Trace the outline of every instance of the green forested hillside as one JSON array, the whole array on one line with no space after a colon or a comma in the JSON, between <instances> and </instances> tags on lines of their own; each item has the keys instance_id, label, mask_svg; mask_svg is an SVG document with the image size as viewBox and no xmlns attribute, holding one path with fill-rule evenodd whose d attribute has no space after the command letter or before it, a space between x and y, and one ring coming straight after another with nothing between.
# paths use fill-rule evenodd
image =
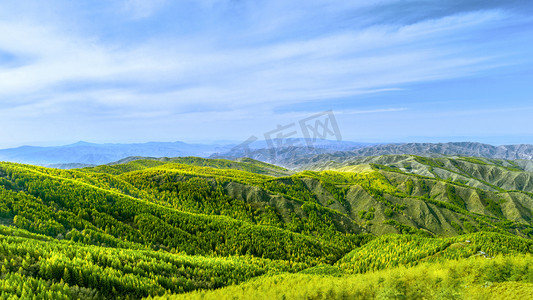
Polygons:
<instances>
[{"instance_id":1,"label":"green forested hillside","mask_svg":"<svg viewBox=\"0 0 533 300\"><path fill-rule=\"evenodd\" d=\"M231 286L213 291L202 290L191 293L159 297L155 299L216 299L220 300L235 299L418 299L530 299L533 292L532 274L533 258L529 255L521 255L513 257L506 257L500 256L490 260L482 258L476 258L433 263L427 263L413 267L397 267L372 273L349 275L307 274L298 273L294 274L264 275L243 284Z\"/></svg>"},{"instance_id":2,"label":"green forested hillside","mask_svg":"<svg viewBox=\"0 0 533 300\"><path fill-rule=\"evenodd\" d=\"M136 157L130 157L114 163L93 167L84 168L84 171L91 172L100 173L119 174L131 171L136 171L171 163L183 164L197 166L202 166L223 169L233 169L246 171L254 173L278 176L290 175L292 172L284 168L274 165L265 163L247 158L241 158L236 161L221 159L207 159L196 157L158 158Z\"/></svg>"},{"instance_id":3,"label":"green forested hillside","mask_svg":"<svg viewBox=\"0 0 533 300\"><path fill-rule=\"evenodd\" d=\"M268 276L253 283L269 286L277 273L307 273L283 278L299 281L302 276L344 276L399 267L427 268L420 265L482 257L526 255L523 262L529 264L531 248L533 197L529 173L524 162L457 157L432 159L414 156L382 156L363 160L351 165L316 166L315 171L292 172L279 167L248 159L237 161L200 159L191 157L170 159L137 159L118 164L71 170L62 170L10 163L0 163L0 239L2 245L2 291L7 295L27 296L33 293L39 297L94 298L138 298L212 289L243 282L258 276ZM526 282L533 280L532 275L519 280ZM525 274L532 271L526 267Z\"/></svg>"}]
</instances>

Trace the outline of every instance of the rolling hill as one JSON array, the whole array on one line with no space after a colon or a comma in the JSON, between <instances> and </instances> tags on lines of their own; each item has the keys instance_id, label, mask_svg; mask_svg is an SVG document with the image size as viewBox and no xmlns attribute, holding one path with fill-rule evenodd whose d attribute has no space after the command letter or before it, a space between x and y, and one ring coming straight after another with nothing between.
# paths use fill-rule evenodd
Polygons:
<instances>
[{"instance_id":1,"label":"rolling hill","mask_svg":"<svg viewBox=\"0 0 533 300\"><path fill-rule=\"evenodd\" d=\"M455 270L470 272L464 260L497 257L497 262L506 265L506 257L513 256L517 270L496 280L490 276L470 278L474 288L488 280L499 282L514 281L527 291L531 264L533 192L530 162L469 157L426 157L411 155L386 155L339 162L320 162L311 169L299 172L247 158L238 161L192 157L166 158L129 158L113 164L67 170L12 163L0 163L0 232L2 275L0 286L6 295L92 299L115 298L167 297L196 290L204 291L247 282L241 289L269 287L275 279L291 281L324 279L332 284L339 276L352 283L350 276L367 276L370 285L373 279L383 294L402 268L413 268L415 274L445 265L451 260L457 260ZM435 286L454 293L466 293L463 280L452 283L454 276L447 274L433 278L446 282ZM214 298L233 295L233 286L204 296ZM384 272L382 281L366 273L371 271ZM483 272L495 266L482 262L477 272ZM338 293L352 293L341 287L330 291L336 298ZM404 282L405 294L414 281ZM312 294L312 285L304 289Z\"/></svg>"}]
</instances>

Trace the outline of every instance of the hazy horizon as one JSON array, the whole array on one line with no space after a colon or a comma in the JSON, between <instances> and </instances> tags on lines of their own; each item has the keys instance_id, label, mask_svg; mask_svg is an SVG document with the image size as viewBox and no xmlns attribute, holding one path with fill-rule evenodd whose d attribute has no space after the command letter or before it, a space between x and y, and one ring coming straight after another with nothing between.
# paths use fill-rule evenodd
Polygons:
<instances>
[{"instance_id":1,"label":"hazy horizon","mask_svg":"<svg viewBox=\"0 0 533 300\"><path fill-rule=\"evenodd\" d=\"M366 1L233 1L227 0L165 1L116 0L78 1L54 0L45 2L3 1L0 11L0 118L3 122L0 132L0 149L29 145L45 146L70 144L80 140L97 143L141 143L151 141L184 141L190 143L214 141L242 141L251 136L261 137L278 126L295 123L316 113L333 110L344 141L383 143L471 141L492 144L533 144L533 128L530 124L533 107L531 99L533 76L533 6L523 1L409 1L387 0L370 3Z\"/></svg>"},{"instance_id":2,"label":"hazy horizon","mask_svg":"<svg viewBox=\"0 0 533 300\"><path fill-rule=\"evenodd\" d=\"M343 140L340 142L349 142L373 145L384 144L382 145L391 144L418 143L455 143L468 142L486 144L496 146L526 144L533 145L533 143L520 142L521 138L519 137L500 137L504 140L510 141L501 143L493 142L491 138L486 139L477 137L452 137L448 138L418 137L412 137L407 139L394 141L394 140L387 141L371 140ZM124 145L131 144L162 143L167 143L182 142L187 144L210 145L216 145L223 146L240 144L244 140L178 140L158 141L154 140L138 141L112 142L84 141L81 140L75 141L51 143L24 143L17 145L0 148L0 150L11 149L22 147L57 147L73 145L79 143L86 143L99 145L110 144ZM255 141L258 142L265 143L267 140L262 139ZM331 142L336 140L327 140Z\"/></svg>"}]
</instances>

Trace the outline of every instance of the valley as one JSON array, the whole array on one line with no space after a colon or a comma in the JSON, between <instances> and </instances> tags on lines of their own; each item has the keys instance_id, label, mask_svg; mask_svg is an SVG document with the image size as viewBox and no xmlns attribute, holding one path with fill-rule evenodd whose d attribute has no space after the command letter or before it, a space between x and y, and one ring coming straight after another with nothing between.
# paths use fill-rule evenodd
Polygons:
<instances>
[{"instance_id":1,"label":"valley","mask_svg":"<svg viewBox=\"0 0 533 300\"><path fill-rule=\"evenodd\" d=\"M504 265L511 259L522 267L520 275L501 276L498 282L524 282L526 290L531 270L533 187L529 161L463 157L426 157L410 155L387 155L342 162L316 163L304 171L295 171L247 158L232 160L190 157L172 158L130 158L113 164L66 170L11 163L0 163L0 236L3 248L2 283L8 293L21 297L25 291L40 297L60 297L85 299L163 297L195 291L199 293L228 286L212 294L200 294L209 298L232 294L232 287L242 283L244 289L251 285L269 286L278 277L288 281L346 278L348 283L353 276L369 276L368 284L389 285L389 278L404 268L412 268L416 272L450 264L462 265L495 257ZM457 286L442 286L459 294L465 291ZM387 278L374 283L375 273ZM483 262L477 272L490 267ZM480 279L465 277L477 284ZM330 293L347 292L340 288Z\"/></svg>"}]
</instances>

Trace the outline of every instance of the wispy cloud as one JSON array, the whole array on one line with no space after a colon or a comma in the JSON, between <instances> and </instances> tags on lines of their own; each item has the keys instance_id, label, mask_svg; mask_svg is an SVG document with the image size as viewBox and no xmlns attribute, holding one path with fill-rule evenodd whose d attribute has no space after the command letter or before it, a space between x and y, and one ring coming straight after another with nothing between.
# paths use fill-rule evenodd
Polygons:
<instances>
[{"instance_id":1,"label":"wispy cloud","mask_svg":"<svg viewBox=\"0 0 533 300\"><path fill-rule=\"evenodd\" d=\"M335 114L342 115L353 115L366 114L385 113L396 112L405 111L408 109L406 108L384 108L382 109L361 110L348 110L336 111Z\"/></svg>"},{"instance_id":2,"label":"wispy cloud","mask_svg":"<svg viewBox=\"0 0 533 300\"><path fill-rule=\"evenodd\" d=\"M71 7L78 18L75 31L64 25L74 21L71 17L56 15L34 19L35 12L28 12L16 5L21 17L1 19L7 12L0 13L0 54L0 90L0 117L6 120L26 121L39 115L41 119L77 115L104 122L109 112L117 119L138 118L147 121L156 118L173 118L201 112L224 119L228 116L245 119L260 107L264 114L272 116L277 107L288 105L300 105L303 112L307 103L325 102L340 98L356 98L363 95L402 90L406 85L476 76L501 67L521 63L515 54L508 56L500 48L506 37L500 36L501 41L489 40L473 43L468 41L513 23L514 14L507 9L492 6L478 9L463 9L441 16L420 18L416 22L404 23L391 21L369 22L363 20L379 19L379 14L367 15L363 13L402 4L398 1L369 2L365 1L311 1L298 5L284 1L183 1L178 4L163 0L153 1L126 0L109 3L96 1L94 13L105 10L108 15L117 17L108 24L124 26L123 33L117 28L112 28L115 35L109 39L103 25L91 27L91 14L84 14ZM343 114L358 114L401 111L408 108L356 109L353 104L341 110ZM135 39L135 32L127 27L134 27L143 38ZM1 63L1 56L10 61L9 65ZM381 16L391 15L386 10ZM62 5L59 0L52 5ZM360 19L353 18L359 13ZM378 103L374 107L384 107Z\"/></svg>"},{"instance_id":3,"label":"wispy cloud","mask_svg":"<svg viewBox=\"0 0 533 300\"><path fill-rule=\"evenodd\" d=\"M1 24L1 28L11 28L24 34L19 38L3 38L2 44L13 45L13 51L35 57L35 63L2 72L0 76L3 95L9 95L39 92L54 86L78 81L95 82L115 80L135 83L135 86L123 92L133 94L159 85L165 93L152 93L156 97L179 103L192 102L228 101L235 104L254 102L303 102L359 94L367 89L384 88L405 83L463 76L466 67L470 73L484 69L486 57L460 57L455 49L437 49L432 46L400 52L396 51L377 53L392 47L418 42L418 38L439 27L436 21L401 28L370 29L302 40L282 42L256 47L239 47L227 50L217 50L216 45L190 44L183 51L178 44L175 49L169 49L159 42L127 49L117 49L96 43L89 39L62 35L51 30L25 24ZM478 19L478 14L464 15L457 22ZM450 19L442 19L441 26L448 26ZM136 103L135 98L130 98L128 102ZM141 93L138 97L151 97Z\"/></svg>"},{"instance_id":4,"label":"wispy cloud","mask_svg":"<svg viewBox=\"0 0 533 300\"><path fill-rule=\"evenodd\" d=\"M133 19L141 19L145 18L150 17L155 13L164 8L167 3L167 0L152 0L148 1L144 0L124 0L123 7L126 13L130 14Z\"/></svg>"}]
</instances>

